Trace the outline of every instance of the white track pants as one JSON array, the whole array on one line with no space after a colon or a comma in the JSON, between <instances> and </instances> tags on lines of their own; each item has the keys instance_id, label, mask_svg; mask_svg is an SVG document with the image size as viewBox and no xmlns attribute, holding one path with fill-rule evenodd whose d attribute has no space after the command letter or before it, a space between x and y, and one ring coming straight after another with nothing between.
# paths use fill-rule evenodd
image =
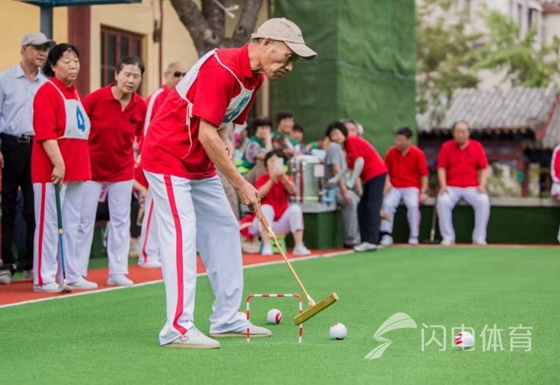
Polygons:
<instances>
[{"instance_id":1,"label":"white track pants","mask_svg":"<svg viewBox=\"0 0 560 385\"><path fill-rule=\"evenodd\" d=\"M110 220L109 225L107 250L109 262L109 275L124 275L128 274L128 257L130 245L130 216L133 180L127 181L108 183L104 183L92 181L85 182L83 188L82 208L79 232L80 246L79 250L80 268L82 276L86 277L88 263L92 245L95 221L100 195L104 185L107 186Z\"/></svg>"},{"instance_id":2,"label":"white track pants","mask_svg":"<svg viewBox=\"0 0 560 385\"><path fill-rule=\"evenodd\" d=\"M475 214L475 225L471 240L478 242L485 242L487 234L487 226L490 215L490 201L488 195L480 193L476 187L468 187L464 188L456 187L448 187L447 192L438 196L437 205L437 212L439 219L439 223L440 231L444 240L455 241L455 234L452 221L452 211L461 198L473 207Z\"/></svg>"},{"instance_id":3,"label":"white track pants","mask_svg":"<svg viewBox=\"0 0 560 385\"><path fill-rule=\"evenodd\" d=\"M148 190L144 204L144 216L142 220L141 233L139 240L141 250L138 262L139 266L149 262L160 262L159 248L157 236L157 226L154 214L154 203L151 191L149 188Z\"/></svg>"},{"instance_id":4,"label":"white track pants","mask_svg":"<svg viewBox=\"0 0 560 385\"><path fill-rule=\"evenodd\" d=\"M383 208L386 214L390 217L390 221L382 220L380 228L381 232L385 232L391 234L393 230L394 216L399 204L402 199L407 209L407 217L410 230L410 238L418 238L419 235L420 221L419 199L420 193L419 189L415 187L405 188L396 188L392 187L384 197Z\"/></svg>"},{"instance_id":5,"label":"white track pants","mask_svg":"<svg viewBox=\"0 0 560 385\"><path fill-rule=\"evenodd\" d=\"M219 177L193 181L173 176L145 172L154 201L154 208L166 295L166 322L160 333L160 343L164 345L185 334L194 322L194 311L196 280L197 248L206 268L215 299L212 309L210 333L222 333L244 328L247 322L244 314L238 311L242 302L243 280L242 257L238 223L230 207Z\"/></svg>"},{"instance_id":6,"label":"white track pants","mask_svg":"<svg viewBox=\"0 0 560 385\"><path fill-rule=\"evenodd\" d=\"M551 192L552 197L560 201L560 183L553 183L552 187ZM558 237L557 235L558 242L560 242L560 229L559 227Z\"/></svg>"},{"instance_id":7,"label":"white track pants","mask_svg":"<svg viewBox=\"0 0 560 385\"><path fill-rule=\"evenodd\" d=\"M263 204L260 209L267 220L275 234L286 235L304 229L303 218L303 214L300 206L296 204L290 204L282 216L276 221L274 221L275 213L274 209L271 205ZM256 235L260 234L263 230L263 227L258 218L255 218L250 229L251 234Z\"/></svg>"},{"instance_id":8,"label":"white track pants","mask_svg":"<svg viewBox=\"0 0 560 385\"><path fill-rule=\"evenodd\" d=\"M62 275L60 255L55 189L53 183L33 183L34 194L36 226L34 241L34 285L42 285L55 282L60 279ZM63 230L63 242L67 282L72 284L81 278L76 253L80 246L77 240L83 184L82 182L64 183L60 193Z\"/></svg>"}]
</instances>

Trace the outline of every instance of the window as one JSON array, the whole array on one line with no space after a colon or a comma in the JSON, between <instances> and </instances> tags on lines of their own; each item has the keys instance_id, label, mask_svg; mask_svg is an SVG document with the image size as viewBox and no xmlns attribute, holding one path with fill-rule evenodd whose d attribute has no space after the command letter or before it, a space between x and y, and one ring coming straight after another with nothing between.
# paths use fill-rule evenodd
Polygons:
<instances>
[{"instance_id":1,"label":"window","mask_svg":"<svg viewBox=\"0 0 560 385\"><path fill-rule=\"evenodd\" d=\"M522 28L523 24L522 25L523 21L522 19L523 17L523 5L520 3L518 3L517 6L517 22L518 26Z\"/></svg>"},{"instance_id":2,"label":"window","mask_svg":"<svg viewBox=\"0 0 560 385\"><path fill-rule=\"evenodd\" d=\"M142 58L142 43L143 39L142 35L132 33L125 31L101 26L101 87L106 86L114 81L114 73L118 63L122 57L129 56L137 56Z\"/></svg>"}]
</instances>

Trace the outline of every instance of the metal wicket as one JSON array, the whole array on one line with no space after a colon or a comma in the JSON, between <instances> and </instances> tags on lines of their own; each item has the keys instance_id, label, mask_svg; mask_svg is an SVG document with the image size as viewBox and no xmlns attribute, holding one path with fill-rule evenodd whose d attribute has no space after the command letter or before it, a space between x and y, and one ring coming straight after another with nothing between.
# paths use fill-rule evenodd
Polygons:
<instances>
[{"instance_id":1,"label":"metal wicket","mask_svg":"<svg viewBox=\"0 0 560 385\"><path fill-rule=\"evenodd\" d=\"M246 303L246 316L248 323L250 320L250 300L253 298L281 298L292 297L297 299L299 303L299 314L303 313L302 298L299 294L251 294L247 296ZM298 343L302 343L303 329L303 322L299 326L298 339ZM246 333L247 342L250 342L250 328L247 326Z\"/></svg>"}]
</instances>

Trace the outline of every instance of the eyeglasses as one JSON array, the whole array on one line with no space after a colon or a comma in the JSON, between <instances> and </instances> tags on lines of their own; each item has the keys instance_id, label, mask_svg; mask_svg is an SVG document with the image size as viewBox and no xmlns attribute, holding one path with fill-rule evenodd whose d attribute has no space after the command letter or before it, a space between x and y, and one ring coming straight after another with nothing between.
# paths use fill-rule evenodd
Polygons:
<instances>
[{"instance_id":1,"label":"eyeglasses","mask_svg":"<svg viewBox=\"0 0 560 385\"><path fill-rule=\"evenodd\" d=\"M174 73L173 71L173 76L176 78L180 78L184 76L185 76L186 72L175 71Z\"/></svg>"}]
</instances>

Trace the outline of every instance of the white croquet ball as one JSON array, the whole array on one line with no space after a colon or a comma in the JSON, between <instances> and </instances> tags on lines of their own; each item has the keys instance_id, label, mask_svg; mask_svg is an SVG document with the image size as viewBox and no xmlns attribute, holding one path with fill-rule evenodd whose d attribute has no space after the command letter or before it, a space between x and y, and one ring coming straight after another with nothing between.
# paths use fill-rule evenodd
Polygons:
<instances>
[{"instance_id":1,"label":"white croquet ball","mask_svg":"<svg viewBox=\"0 0 560 385\"><path fill-rule=\"evenodd\" d=\"M278 324L281 322L282 318L282 313L277 309L272 309L268 311L267 316L267 322L270 324Z\"/></svg>"},{"instance_id":2,"label":"white croquet ball","mask_svg":"<svg viewBox=\"0 0 560 385\"><path fill-rule=\"evenodd\" d=\"M345 326L341 323L335 323L331 326L330 331L330 337L333 339L338 340L342 340L346 337L347 333L347 330Z\"/></svg>"},{"instance_id":3,"label":"white croquet ball","mask_svg":"<svg viewBox=\"0 0 560 385\"><path fill-rule=\"evenodd\" d=\"M457 346L464 350L471 348L474 344L474 337L470 332L462 331L455 336L455 346Z\"/></svg>"}]
</instances>

